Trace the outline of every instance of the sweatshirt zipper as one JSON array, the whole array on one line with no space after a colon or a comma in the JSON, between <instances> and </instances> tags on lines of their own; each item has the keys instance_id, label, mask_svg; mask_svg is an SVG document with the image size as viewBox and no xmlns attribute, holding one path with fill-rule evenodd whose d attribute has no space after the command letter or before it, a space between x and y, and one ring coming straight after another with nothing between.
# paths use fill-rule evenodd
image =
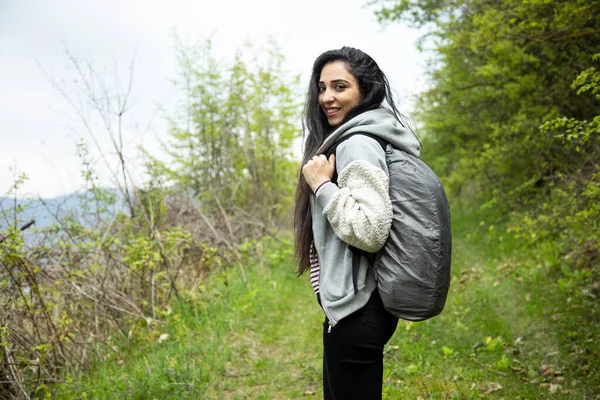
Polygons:
<instances>
[{"instance_id":1,"label":"sweatshirt zipper","mask_svg":"<svg viewBox=\"0 0 600 400\"><path fill-rule=\"evenodd\" d=\"M332 318L331 317L327 311L325 306L324 303L323 298L321 298L321 306L327 318L328 327L327 332L327 333L331 333L332 328L334 327L336 323L332 322Z\"/></svg>"},{"instance_id":2,"label":"sweatshirt zipper","mask_svg":"<svg viewBox=\"0 0 600 400\"><path fill-rule=\"evenodd\" d=\"M335 326L335 323L331 321L331 319L327 314L327 312L325 312L325 313L327 317L328 327L327 332L328 334L331 333L332 328ZM323 308L324 310L326 309L324 308Z\"/></svg>"}]
</instances>

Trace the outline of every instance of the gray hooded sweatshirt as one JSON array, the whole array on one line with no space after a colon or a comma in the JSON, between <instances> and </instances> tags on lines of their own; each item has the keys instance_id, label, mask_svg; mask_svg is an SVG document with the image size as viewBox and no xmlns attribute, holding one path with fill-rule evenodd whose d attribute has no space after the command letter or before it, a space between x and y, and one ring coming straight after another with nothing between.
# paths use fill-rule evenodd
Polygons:
<instances>
[{"instance_id":1,"label":"gray hooded sweatshirt","mask_svg":"<svg viewBox=\"0 0 600 400\"><path fill-rule=\"evenodd\" d=\"M376 252L385 245L392 222L392 208L389 193L389 180L385 152L377 141L365 135L355 135L340 144L336 150L336 168L339 182L323 184L316 196L311 196L312 217L314 242L320 265L319 283L321 303L331 327L335 326L339 321L365 305L376 286L374 275L370 270L368 260L363 257L360 263L357 282L358 293L354 293L352 278L352 252L348 247L353 246L368 252ZM327 137L317 154L323 154L335 143L346 136L358 133L366 133L380 137L397 148L417 157L420 153L420 143L412 131L398 122L389 110L381 108L362 113L340 126Z\"/></svg>"}]
</instances>

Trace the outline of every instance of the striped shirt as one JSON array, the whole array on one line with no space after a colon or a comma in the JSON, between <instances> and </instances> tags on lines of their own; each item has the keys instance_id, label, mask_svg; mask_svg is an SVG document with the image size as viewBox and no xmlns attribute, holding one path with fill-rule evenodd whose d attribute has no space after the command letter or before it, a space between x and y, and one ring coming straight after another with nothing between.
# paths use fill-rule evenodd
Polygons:
<instances>
[{"instance_id":1,"label":"striped shirt","mask_svg":"<svg viewBox=\"0 0 600 400\"><path fill-rule=\"evenodd\" d=\"M309 252L310 274L310 280L313 287L315 293L319 293L319 284L320 266L318 256L313 242L311 244ZM318 185L314 192L316 196L320 189L331 182L330 180L326 180Z\"/></svg>"},{"instance_id":2,"label":"striped shirt","mask_svg":"<svg viewBox=\"0 0 600 400\"><path fill-rule=\"evenodd\" d=\"M309 253L310 273L310 280L313 287L315 293L319 293L319 280L320 268L318 256L313 243L311 245Z\"/></svg>"}]
</instances>

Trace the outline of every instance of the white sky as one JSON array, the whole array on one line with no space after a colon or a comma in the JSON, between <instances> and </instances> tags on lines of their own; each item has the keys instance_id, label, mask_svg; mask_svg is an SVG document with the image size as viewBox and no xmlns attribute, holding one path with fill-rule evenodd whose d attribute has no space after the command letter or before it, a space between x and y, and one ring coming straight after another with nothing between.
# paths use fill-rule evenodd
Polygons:
<instances>
[{"instance_id":1,"label":"white sky","mask_svg":"<svg viewBox=\"0 0 600 400\"><path fill-rule=\"evenodd\" d=\"M424 56L417 51L415 42L421 33L396 24L384 28L376 22L372 7L366 7L367 0L324 1L320 0L289 1L279 0L173 0L169 1L115 0L92 1L70 0L0 0L0 197L12 186L14 171L27 174L29 181L18 190L21 195L51 197L70 193L81 187L80 164L76 151L76 142L82 137L89 143L89 137L75 118L73 111L53 87L45 71L56 81L71 80L76 76L64 50L66 46L73 55L91 61L97 70L116 65L124 72L132 57L136 59L133 86L134 105L130 114L136 122L127 125L127 138L132 154L135 145L142 144L150 149L156 148L157 138L165 137L166 125L160 113L156 113L158 103L168 110L173 109L178 93L170 81L177 76L177 64L174 52L173 29L185 43L200 42L213 35L214 56L232 60L235 49L248 40L260 45L270 35L276 39L286 57L288 70L302 74L303 91L314 59L324 51L346 45L359 48L371 55L387 75L406 109L410 110L410 97L424 87ZM101 164L97 164L101 175L106 175Z\"/></svg>"}]
</instances>

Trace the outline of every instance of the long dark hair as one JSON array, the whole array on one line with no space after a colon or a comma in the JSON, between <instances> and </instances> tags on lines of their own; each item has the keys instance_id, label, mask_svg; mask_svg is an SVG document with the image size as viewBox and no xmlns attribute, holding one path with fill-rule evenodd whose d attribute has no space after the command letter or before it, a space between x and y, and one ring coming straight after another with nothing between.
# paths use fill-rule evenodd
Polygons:
<instances>
[{"instance_id":1,"label":"long dark hair","mask_svg":"<svg viewBox=\"0 0 600 400\"><path fill-rule=\"evenodd\" d=\"M347 114L342 124L365 111L378 108L384 104L403 125L402 118L395 105L389 83L385 75L374 60L367 54L358 49L343 46L341 49L331 50L320 55L314 62L303 114L303 135L305 141L302 166L312 158L327 137L336 128L329 125L326 117L319 104L319 81L322 69L326 64L338 61L343 62L351 75L356 79L361 97L361 103ZM310 245L313 241L312 220L310 201L311 190L300 170L296 193L294 214L295 252L298 263L298 276L310 269L309 256Z\"/></svg>"}]
</instances>

